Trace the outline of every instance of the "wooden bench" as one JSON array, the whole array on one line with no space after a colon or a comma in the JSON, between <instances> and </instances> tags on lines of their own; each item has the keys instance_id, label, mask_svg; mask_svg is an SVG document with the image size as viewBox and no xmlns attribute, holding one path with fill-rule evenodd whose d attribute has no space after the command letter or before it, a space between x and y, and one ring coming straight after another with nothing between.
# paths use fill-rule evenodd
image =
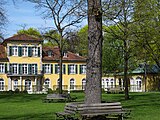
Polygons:
<instances>
[{"instance_id":1,"label":"wooden bench","mask_svg":"<svg viewBox=\"0 0 160 120\"><path fill-rule=\"evenodd\" d=\"M68 102L74 101L78 98L76 97L71 97L70 94L49 94L44 98L43 97L42 102L47 102L48 103L57 101L61 101Z\"/></svg>"},{"instance_id":2,"label":"wooden bench","mask_svg":"<svg viewBox=\"0 0 160 120\"><path fill-rule=\"evenodd\" d=\"M128 113L122 109L121 103L120 102L116 102L114 103L104 103L90 104L74 103L70 103L66 104L66 105L63 112L56 112L55 114L57 119L58 118L62 118L66 120L76 119L80 119L85 120L85 119L94 117L99 116L101 115L107 117L105 118L110 118L120 120L122 120L125 114L126 116Z\"/></svg>"},{"instance_id":3,"label":"wooden bench","mask_svg":"<svg viewBox=\"0 0 160 120\"><path fill-rule=\"evenodd\" d=\"M114 87L116 88L108 88L108 89L107 93L124 93L124 90L123 89L119 87Z\"/></svg>"}]
</instances>

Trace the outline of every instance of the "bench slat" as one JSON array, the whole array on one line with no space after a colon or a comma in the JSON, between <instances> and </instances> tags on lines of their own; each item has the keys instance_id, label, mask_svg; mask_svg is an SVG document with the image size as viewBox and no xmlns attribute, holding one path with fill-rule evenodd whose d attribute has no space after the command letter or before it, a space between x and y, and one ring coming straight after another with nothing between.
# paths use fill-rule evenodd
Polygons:
<instances>
[{"instance_id":1,"label":"bench slat","mask_svg":"<svg viewBox=\"0 0 160 120\"><path fill-rule=\"evenodd\" d=\"M77 108L78 111L87 110L87 109L94 110L98 110L109 109L107 110L114 109L122 109L122 106L102 106L104 107L96 106L98 107L94 106L96 107L85 107Z\"/></svg>"},{"instance_id":2,"label":"bench slat","mask_svg":"<svg viewBox=\"0 0 160 120\"><path fill-rule=\"evenodd\" d=\"M83 117L83 116L86 117L91 117L100 115L104 115L106 116L110 115L119 116L121 119L123 116L123 114L127 113L123 111L122 107L120 102L116 102L114 103L106 103L90 104L74 103L67 103L64 109L64 112L56 113L57 116L63 116L65 119L67 115L69 117L67 118L74 117L72 116L77 117L74 115L78 114Z\"/></svg>"}]
</instances>

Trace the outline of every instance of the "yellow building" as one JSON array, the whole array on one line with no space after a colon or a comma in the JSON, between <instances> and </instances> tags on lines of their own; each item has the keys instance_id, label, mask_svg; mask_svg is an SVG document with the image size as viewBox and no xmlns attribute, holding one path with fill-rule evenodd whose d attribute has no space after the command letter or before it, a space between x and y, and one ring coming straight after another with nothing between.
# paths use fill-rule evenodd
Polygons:
<instances>
[{"instance_id":1,"label":"yellow building","mask_svg":"<svg viewBox=\"0 0 160 120\"><path fill-rule=\"evenodd\" d=\"M56 89L58 85L59 81L58 82L59 76L59 64L58 66L59 58L59 50L57 47L51 48L42 46L43 42L43 40L32 37L27 35L22 34L20 35L16 35L7 39L6 38L0 46L0 91L14 90L18 89L21 91L26 90L30 93L37 93L37 92L41 93L46 92L47 88ZM79 90L84 89L86 74L86 59L83 57L76 54L69 52L65 52L63 58L63 89L68 90Z\"/></svg>"}]
</instances>

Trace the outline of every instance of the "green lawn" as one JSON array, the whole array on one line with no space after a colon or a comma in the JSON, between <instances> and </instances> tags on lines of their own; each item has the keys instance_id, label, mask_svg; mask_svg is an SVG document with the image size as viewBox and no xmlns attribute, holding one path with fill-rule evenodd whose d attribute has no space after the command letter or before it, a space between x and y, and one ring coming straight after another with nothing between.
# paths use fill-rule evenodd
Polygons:
<instances>
[{"instance_id":1,"label":"green lawn","mask_svg":"<svg viewBox=\"0 0 160 120\"><path fill-rule=\"evenodd\" d=\"M53 120L55 119L54 112L59 111L63 111L63 110L65 103L42 103L42 98L47 95L23 95L25 94L19 95L14 94L12 95L0 95L0 119L7 120L15 120L13 119L20 120L47 120ZM132 110L131 115L131 119L134 120L159 120L160 118L160 93L156 92L158 93L130 93L130 95L131 99L127 101L124 100L124 95L122 94L103 94L103 100L106 101L111 102L120 101L124 107L125 107ZM74 95L78 97L78 101L83 101L84 97L84 93L72 93L72 95Z\"/></svg>"}]
</instances>

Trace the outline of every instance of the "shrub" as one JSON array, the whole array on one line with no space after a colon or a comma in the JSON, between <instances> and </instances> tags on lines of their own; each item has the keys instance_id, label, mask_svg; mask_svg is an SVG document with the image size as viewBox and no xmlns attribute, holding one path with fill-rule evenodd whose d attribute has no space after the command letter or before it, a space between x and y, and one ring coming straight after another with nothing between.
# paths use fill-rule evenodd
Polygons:
<instances>
[{"instance_id":1,"label":"shrub","mask_svg":"<svg viewBox=\"0 0 160 120\"><path fill-rule=\"evenodd\" d=\"M14 93L11 89L10 91L9 89L8 94L13 94Z\"/></svg>"},{"instance_id":2,"label":"shrub","mask_svg":"<svg viewBox=\"0 0 160 120\"><path fill-rule=\"evenodd\" d=\"M25 89L25 90L21 92L24 94L28 94L28 91Z\"/></svg>"},{"instance_id":3,"label":"shrub","mask_svg":"<svg viewBox=\"0 0 160 120\"><path fill-rule=\"evenodd\" d=\"M20 93L19 89L17 87L15 90L16 95L18 93Z\"/></svg>"},{"instance_id":4,"label":"shrub","mask_svg":"<svg viewBox=\"0 0 160 120\"><path fill-rule=\"evenodd\" d=\"M53 90L50 88L49 87L47 93L49 94L53 93Z\"/></svg>"}]
</instances>

